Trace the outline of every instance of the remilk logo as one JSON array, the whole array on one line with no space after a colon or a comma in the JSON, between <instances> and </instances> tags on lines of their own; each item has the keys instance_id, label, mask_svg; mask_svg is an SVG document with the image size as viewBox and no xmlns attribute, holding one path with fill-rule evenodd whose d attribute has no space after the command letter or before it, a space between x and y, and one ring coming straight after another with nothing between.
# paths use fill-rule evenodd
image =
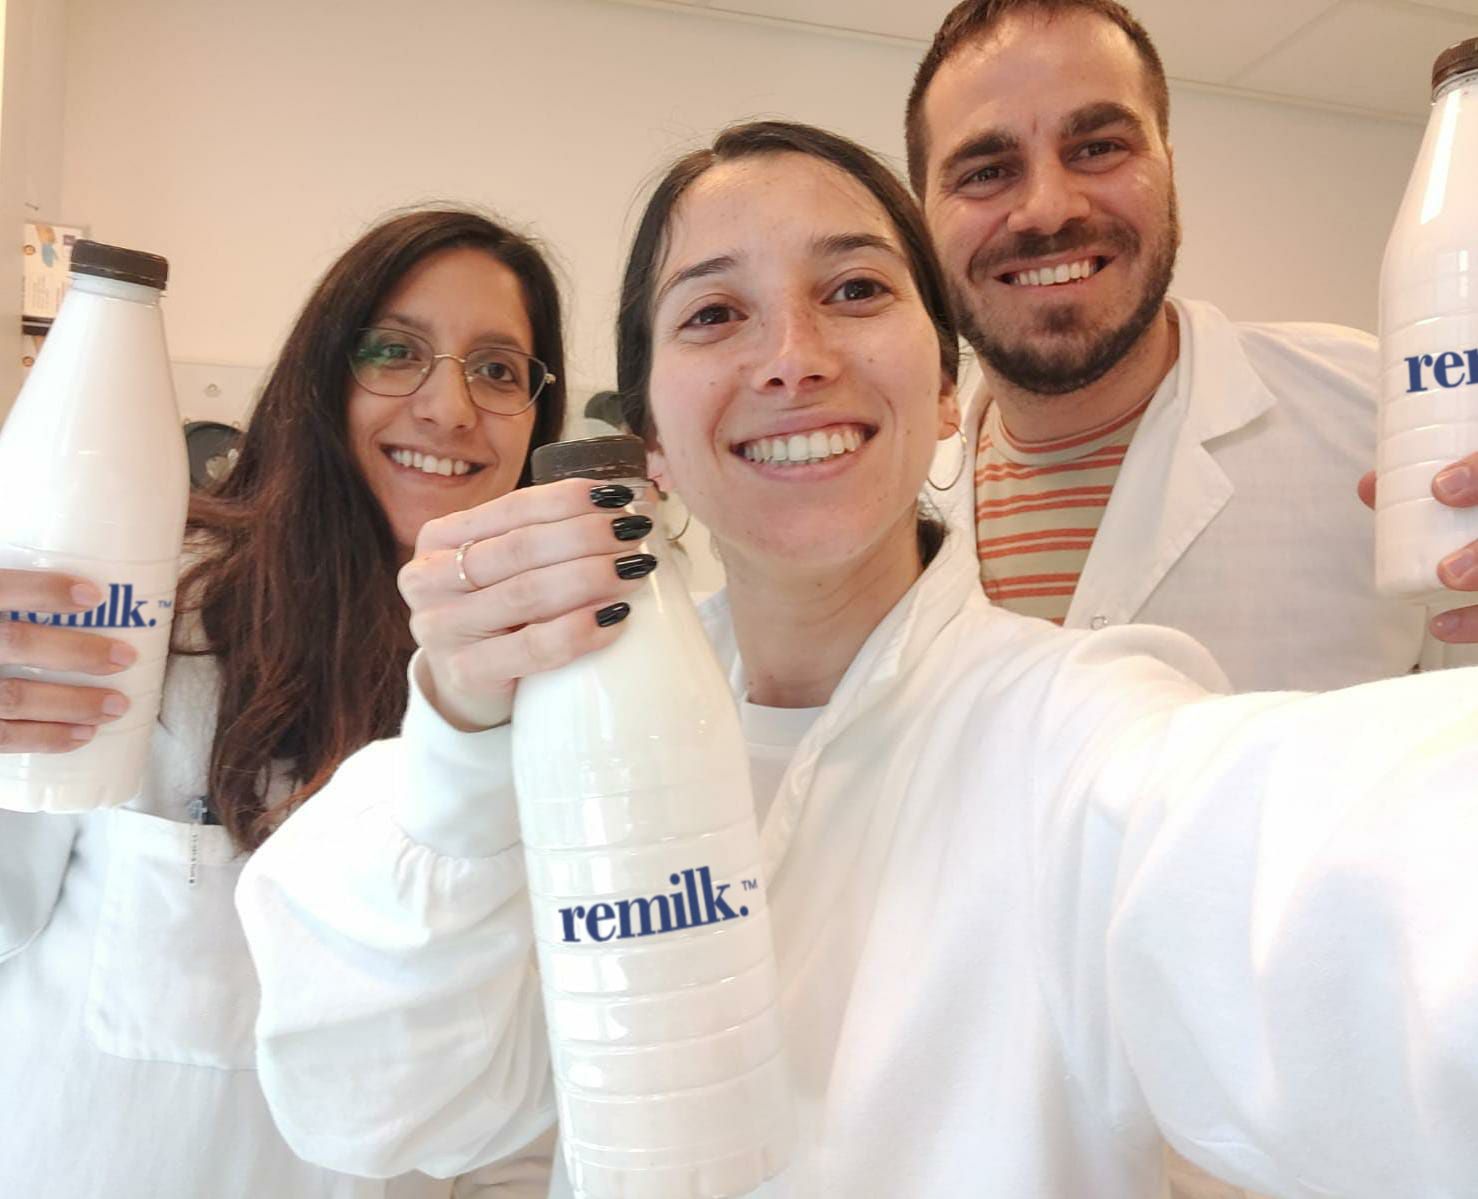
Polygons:
<instances>
[{"instance_id":1,"label":"remilk logo","mask_svg":"<svg viewBox=\"0 0 1478 1199\"><path fill-rule=\"evenodd\" d=\"M671 893L585 906L579 905L559 909L562 920L564 943L580 943L582 930L590 941L605 942L715 924L748 916L750 908L741 905L736 910L725 897L733 884L722 883L715 886L709 866L671 874L668 881L678 889ZM741 879L743 891L758 890L758 882L754 879Z\"/></svg>"},{"instance_id":2,"label":"remilk logo","mask_svg":"<svg viewBox=\"0 0 1478 1199\"><path fill-rule=\"evenodd\" d=\"M1470 384L1478 385L1478 346L1462 352L1450 351L1432 355L1420 355L1404 358L1408 371L1408 394L1424 392L1431 389L1426 380L1440 389L1451 389Z\"/></svg>"},{"instance_id":3,"label":"remilk logo","mask_svg":"<svg viewBox=\"0 0 1478 1199\"><path fill-rule=\"evenodd\" d=\"M44 625L101 629L152 628L157 626L160 616L149 615L147 611L151 606L163 614L169 613L173 603L172 599L135 599L133 584L115 584L108 585L107 598L95 609L81 613L64 614L12 611L0 613L5 619Z\"/></svg>"}]
</instances>

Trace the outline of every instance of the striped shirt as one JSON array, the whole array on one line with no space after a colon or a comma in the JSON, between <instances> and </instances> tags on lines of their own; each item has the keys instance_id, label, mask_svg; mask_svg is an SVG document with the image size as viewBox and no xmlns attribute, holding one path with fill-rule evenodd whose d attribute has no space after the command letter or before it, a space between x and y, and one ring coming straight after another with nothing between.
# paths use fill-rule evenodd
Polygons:
<instances>
[{"instance_id":1,"label":"striped shirt","mask_svg":"<svg viewBox=\"0 0 1478 1199\"><path fill-rule=\"evenodd\" d=\"M991 404L985 410L975 464L977 546L983 586L991 601L1011 611L1063 624L1131 440L1153 395L1130 412L1105 425L1069 437L1030 443L1015 439L1005 430L998 406ZM1162 383L1160 390L1175 387L1176 368Z\"/></svg>"}]
</instances>

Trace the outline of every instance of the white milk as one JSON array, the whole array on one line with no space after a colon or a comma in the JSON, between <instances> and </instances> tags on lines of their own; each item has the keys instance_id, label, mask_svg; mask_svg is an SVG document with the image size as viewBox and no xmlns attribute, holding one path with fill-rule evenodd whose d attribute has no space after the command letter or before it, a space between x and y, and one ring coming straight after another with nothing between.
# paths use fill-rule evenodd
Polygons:
<instances>
[{"instance_id":1,"label":"white milk","mask_svg":"<svg viewBox=\"0 0 1478 1199\"><path fill-rule=\"evenodd\" d=\"M1435 572L1440 560L1478 537L1478 509L1452 509L1433 498L1431 484L1438 470L1478 449L1478 39L1470 39L1440 56L1434 69L1434 102L1424 141L1387 246L1381 276L1381 404L1378 457L1376 574L1378 587L1385 594L1438 605L1458 598L1444 589Z\"/></svg>"},{"instance_id":2,"label":"white milk","mask_svg":"<svg viewBox=\"0 0 1478 1199\"><path fill-rule=\"evenodd\" d=\"M514 767L566 1165L576 1194L589 1199L715 1199L746 1194L780 1171L792 1151L793 1117L747 755L734 702L679 573L664 562L629 599L631 611L615 644L564 667L519 681L513 714ZM642 443L631 438L604 438L627 462L613 478L642 493ZM650 543L630 547L662 555L660 528ZM560 478L535 457L535 478Z\"/></svg>"},{"instance_id":3,"label":"white milk","mask_svg":"<svg viewBox=\"0 0 1478 1199\"><path fill-rule=\"evenodd\" d=\"M161 695L189 486L186 454L174 396L159 304L167 266L157 257L79 241L74 251L72 284L40 354L0 434L0 567L64 570L92 579L107 597L94 612L63 616L7 611L0 618L95 629L134 646L140 656L130 669L106 677L7 667L0 674L113 688L131 698L128 714L99 728L90 743L66 754L0 754L0 807L17 810L77 811L124 804L138 791Z\"/></svg>"}]
</instances>

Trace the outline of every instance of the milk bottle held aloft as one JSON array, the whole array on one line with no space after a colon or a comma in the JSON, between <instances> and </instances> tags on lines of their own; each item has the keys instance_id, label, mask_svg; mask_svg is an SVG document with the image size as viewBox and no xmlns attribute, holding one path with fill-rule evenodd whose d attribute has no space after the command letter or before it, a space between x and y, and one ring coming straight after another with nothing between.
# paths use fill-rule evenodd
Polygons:
<instances>
[{"instance_id":1,"label":"milk bottle held aloft","mask_svg":"<svg viewBox=\"0 0 1478 1199\"><path fill-rule=\"evenodd\" d=\"M746 751L734 701L678 572L669 564L657 568L629 600L631 611L616 642L555 671L528 676L517 684L513 721L513 761L566 1167L576 1194L589 1199L715 1199L746 1194L780 1171L792 1150L793 1113L781 1033L777 982ZM610 437L541 447L532 458L535 482L579 477L631 487L643 507L645 450L637 437ZM645 547L661 558L660 535Z\"/></svg>"},{"instance_id":2,"label":"milk bottle held aloft","mask_svg":"<svg viewBox=\"0 0 1478 1199\"><path fill-rule=\"evenodd\" d=\"M96 676L4 667L0 675L114 688L129 696L132 705L123 717L99 727L90 742L65 754L0 754L0 807L21 810L75 811L120 805L137 793L160 700L189 488L187 461L174 394L159 304L169 266L159 256L80 240L71 260L72 281L56 320L0 434L0 567L74 572L95 582L106 597L96 610L63 616L34 612L2 612L0 618L90 629L129 643L139 652L134 665L116 675Z\"/></svg>"},{"instance_id":3,"label":"milk bottle held aloft","mask_svg":"<svg viewBox=\"0 0 1478 1199\"><path fill-rule=\"evenodd\" d=\"M1437 604L1450 597L1435 573L1440 560L1478 537L1478 509L1452 509L1432 497L1432 479L1443 467L1478 450L1478 41L1475 37L1440 54L1434 66L1432 112L1415 167L1387 245L1381 275L1380 312L1381 403L1378 454L1376 574L1382 593Z\"/></svg>"}]
</instances>

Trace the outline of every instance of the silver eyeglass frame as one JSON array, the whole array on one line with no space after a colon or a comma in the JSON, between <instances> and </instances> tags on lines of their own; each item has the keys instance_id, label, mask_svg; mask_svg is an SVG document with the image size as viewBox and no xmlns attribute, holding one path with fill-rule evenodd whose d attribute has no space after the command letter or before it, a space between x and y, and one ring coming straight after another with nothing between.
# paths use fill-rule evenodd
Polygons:
<instances>
[{"instance_id":1,"label":"silver eyeglass frame","mask_svg":"<svg viewBox=\"0 0 1478 1199\"><path fill-rule=\"evenodd\" d=\"M459 364L470 402L480 411L496 416L510 417L520 415L532 407L548 385L559 378L541 359L513 347L503 346L497 347L498 351L518 355L539 366L542 373L538 387L532 390L526 403L513 412L500 411L486 407L477 401L473 377L467 369L467 361L473 355L461 356L449 353L436 353L428 339L412 331L385 326L367 326L355 331L355 345L365 333L382 332L416 340L433 352L427 360L414 386L407 392L381 392L365 383L355 368L355 355L353 345L346 356L351 374L357 384L371 393L389 398L408 398L416 394L429 378L440 360L449 359Z\"/></svg>"}]
</instances>

